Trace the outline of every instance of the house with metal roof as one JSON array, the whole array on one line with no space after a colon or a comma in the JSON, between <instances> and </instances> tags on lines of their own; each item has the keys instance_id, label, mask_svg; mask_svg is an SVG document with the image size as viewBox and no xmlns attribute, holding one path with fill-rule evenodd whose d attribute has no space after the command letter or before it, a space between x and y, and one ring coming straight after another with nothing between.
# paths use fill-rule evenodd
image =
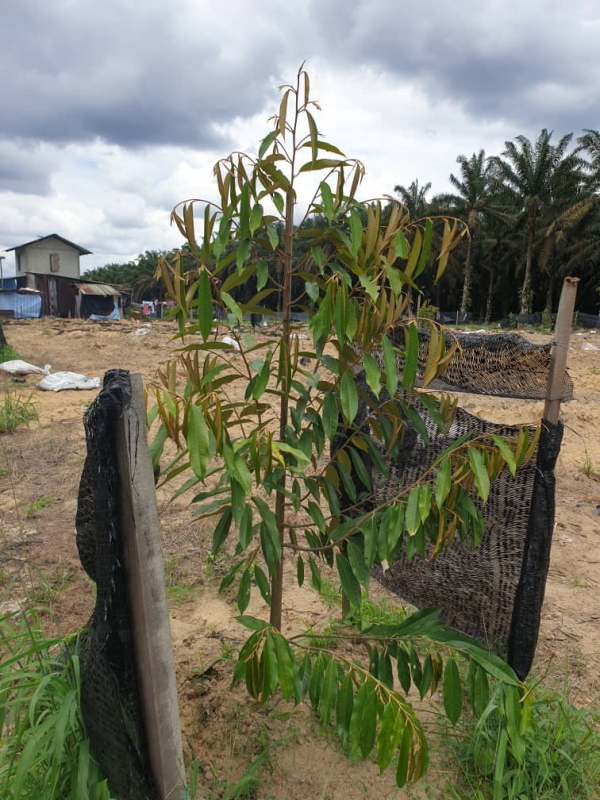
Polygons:
<instances>
[{"instance_id":1,"label":"house with metal roof","mask_svg":"<svg viewBox=\"0 0 600 800\"><path fill-rule=\"evenodd\" d=\"M80 257L92 253L87 249L74 243L57 234L52 234L8 249L15 252L16 279L18 287L36 290L42 294L41 314L62 317L88 317L92 316L119 319L121 304L119 291L108 285L81 280Z\"/></svg>"}]
</instances>

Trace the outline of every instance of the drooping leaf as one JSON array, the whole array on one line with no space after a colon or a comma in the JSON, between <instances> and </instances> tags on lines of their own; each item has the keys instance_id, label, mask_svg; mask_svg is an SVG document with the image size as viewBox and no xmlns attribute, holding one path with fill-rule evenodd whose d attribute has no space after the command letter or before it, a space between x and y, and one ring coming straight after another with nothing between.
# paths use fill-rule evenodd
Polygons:
<instances>
[{"instance_id":1,"label":"drooping leaf","mask_svg":"<svg viewBox=\"0 0 600 800\"><path fill-rule=\"evenodd\" d=\"M363 551L350 539L347 544L347 552L349 563L356 578L363 587L368 590L370 579L370 571L366 563Z\"/></svg>"},{"instance_id":2,"label":"drooping leaf","mask_svg":"<svg viewBox=\"0 0 600 800\"><path fill-rule=\"evenodd\" d=\"M480 496L485 503L488 499L490 490L490 481L487 469L481 454L477 449L468 447L469 460L474 473L476 487Z\"/></svg>"},{"instance_id":3,"label":"drooping leaf","mask_svg":"<svg viewBox=\"0 0 600 800\"><path fill-rule=\"evenodd\" d=\"M342 587L344 593L348 599L351 607L358 608L361 602L361 592L360 585L354 574L348 559L342 553L336 553L336 564Z\"/></svg>"},{"instance_id":4,"label":"drooping leaf","mask_svg":"<svg viewBox=\"0 0 600 800\"><path fill-rule=\"evenodd\" d=\"M241 614L243 614L249 604L250 596L251 576L249 570L245 569L242 575L238 589L237 600L237 605Z\"/></svg>"},{"instance_id":5,"label":"drooping leaf","mask_svg":"<svg viewBox=\"0 0 600 800\"><path fill-rule=\"evenodd\" d=\"M382 339L382 349L384 366L386 378L386 383L390 397L394 397L395 396L398 384L398 373L395 355L390 341L385 334Z\"/></svg>"},{"instance_id":6,"label":"drooping leaf","mask_svg":"<svg viewBox=\"0 0 600 800\"><path fill-rule=\"evenodd\" d=\"M204 342L206 342L211 333L213 318L213 308L211 288L208 272L205 268L200 274L198 281L198 327Z\"/></svg>"},{"instance_id":7,"label":"drooping leaf","mask_svg":"<svg viewBox=\"0 0 600 800\"><path fill-rule=\"evenodd\" d=\"M354 420L358 411L358 397L354 375L349 370L342 375L340 387L340 398L343 415L350 425Z\"/></svg>"},{"instance_id":8,"label":"drooping leaf","mask_svg":"<svg viewBox=\"0 0 600 800\"><path fill-rule=\"evenodd\" d=\"M462 710L462 691L459 673L456 662L453 658L449 658L446 662L444 670L443 685L443 699L445 712L451 724L455 725L459 718Z\"/></svg>"}]
</instances>

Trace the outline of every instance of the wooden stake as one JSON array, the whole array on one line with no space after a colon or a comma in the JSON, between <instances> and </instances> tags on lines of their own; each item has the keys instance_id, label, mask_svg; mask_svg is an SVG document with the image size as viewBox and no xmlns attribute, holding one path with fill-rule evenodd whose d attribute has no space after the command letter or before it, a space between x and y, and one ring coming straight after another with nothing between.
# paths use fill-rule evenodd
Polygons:
<instances>
[{"instance_id":1,"label":"wooden stake","mask_svg":"<svg viewBox=\"0 0 600 800\"><path fill-rule=\"evenodd\" d=\"M118 428L117 442L121 490L121 512L124 540L124 559L128 574L134 644L143 715L153 774L161 800L183 800L185 793L185 776L172 644L164 578L164 564L152 463L146 437L146 415L141 374L132 373L130 377L132 393L130 405L125 409Z\"/></svg>"},{"instance_id":2,"label":"wooden stake","mask_svg":"<svg viewBox=\"0 0 600 800\"><path fill-rule=\"evenodd\" d=\"M563 397L565 376L569 342L570 338L578 282L579 278L566 277L563 283L555 328L554 345L551 356L551 360L544 411L544 419L553 424L557 424L559 420L561 402Z\"/></svg>"}]
</instances>

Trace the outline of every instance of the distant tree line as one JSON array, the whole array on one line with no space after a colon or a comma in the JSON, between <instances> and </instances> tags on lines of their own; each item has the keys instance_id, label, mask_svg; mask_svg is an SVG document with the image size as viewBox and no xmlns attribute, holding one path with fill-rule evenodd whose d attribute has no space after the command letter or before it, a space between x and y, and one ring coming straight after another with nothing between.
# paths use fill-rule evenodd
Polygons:
<instances>
[{"instance_id":1,"label":"distant tree line","mask_svg":"<svg viewBox=\"0 0 600 800\"><path fill-rule=\"evenodd\" d=\"M438 285L424 285L424 299L443 310L457 310L488 322L515 312L524 314L544 310L555 311L563 276L570 275L581 278L577 307L581 312L596 313L600 302L600 131L587 130L573 143L573 133L554 141L552 133L544 128L534 142L523 135L505 143L505 149L500 155L487 157L483 149L469 157L461 155L457 157L458 171L450 175L451 192L428 197L432 185L415 180L409 186L397 185L389 202L401 203L413 219L445 214L457 218L469 233L452 253L447 270ZM177 252L147 251L127 264L109 264L86 273L85 278L120 286L131 291L133 300L164 299L165 289L156 272L160 258L174 259ZM306 246L297 246L294 255L306 275L319 269L309 256L316 241L326 245L329 224L325 216L315 215L302 224ZM272 241L254 249L254 256L275 278L281 269L280 248ZM236 269L235 251L222 253L219 276L225 281ZM242 281L230 291L239 303L247 299L241 294L256 291L256 287ZM301 276L293 290L299 306L309 303ZM190 271L196 266L188 245L180 253ZM278 308L277 292L264 299L265 307ZM283 239L283 230L277 232L280 243ZM380 224L386 225L385 209Z\"/></svg>"}]
</instances>

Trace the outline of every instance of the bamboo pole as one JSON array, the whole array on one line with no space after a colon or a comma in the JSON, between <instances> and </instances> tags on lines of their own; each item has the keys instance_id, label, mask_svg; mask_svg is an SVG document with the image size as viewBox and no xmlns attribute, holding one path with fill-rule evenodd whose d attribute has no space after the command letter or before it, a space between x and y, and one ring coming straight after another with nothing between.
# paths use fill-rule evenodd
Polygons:
<instances>
[{"instance_id":1,"label":"bamboo pole","mask_svg":"<svg viewBox=\"0 0 600 800\"><path fill-rule=\"evenodd\" d=\"M551 361L544 410L544 419L553 425L559 422L560 408L564 391L564 382L570 337L578 282L579 278L566 277L563 283L555 327L554 344L551 356Z\"/></svg>"},{"instance_id":2,"label":"bamboo pole","mask_svg":"<svg viewBox=\"0 0 600 800\"><path fill-rule=\"evenodd\" d=\"M131 373L131 399L118 425L117 443L121 491L121 511L124 539L124 559L128 575L135 656L144 722L152 769L160 800L183 800L185 793L185 776L172 644L164 578L164 566L153 470L146 435L146 417L142 379L140 373Z\"/></svg>"}]
</instances>

